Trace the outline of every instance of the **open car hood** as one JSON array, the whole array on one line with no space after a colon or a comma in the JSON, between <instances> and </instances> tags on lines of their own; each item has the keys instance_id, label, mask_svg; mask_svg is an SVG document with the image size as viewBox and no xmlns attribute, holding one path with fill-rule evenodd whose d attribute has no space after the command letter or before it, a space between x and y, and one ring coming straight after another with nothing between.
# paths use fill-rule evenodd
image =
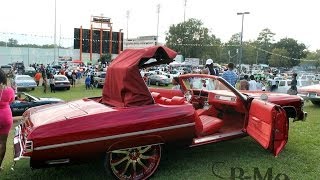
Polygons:
<instances>
[{"instance_id":1,"label":"open car hood","mask_svg":"<svg viewBox=\"0 0 320 180\"><path fill-rule=\"evenodd\" d=\"M104 105L96 102L92 100L86 100L82 99L84 100L80 100L72 101L67 103L63 103L48 105L40 106L30 109L30 116L31 122L34 128L44 125L53 123L61 121L68 120L73 118L78 117L94 114L102 113L104 112L115 111L114 109Z\"/></svg>"},{"instance_id":2,"label":"open car hood","mask_svg":"<svg viewBox=\"0 0 320 180\"><path fill-rule=\"evenodd\" d=\"M114 59L108 68L102 95L102 103L113 106L118 107L127 107L140 106L145 105L154 104L154 101L140 73L139 69L147 67L166 63L169 64L177 54L176 52L166 47L162 46L154 46L149 48L141 49L127 49L122 52L116 59ZM150 62L150 58L154 58L154 61Z\"/></svg>"}]
</instances>

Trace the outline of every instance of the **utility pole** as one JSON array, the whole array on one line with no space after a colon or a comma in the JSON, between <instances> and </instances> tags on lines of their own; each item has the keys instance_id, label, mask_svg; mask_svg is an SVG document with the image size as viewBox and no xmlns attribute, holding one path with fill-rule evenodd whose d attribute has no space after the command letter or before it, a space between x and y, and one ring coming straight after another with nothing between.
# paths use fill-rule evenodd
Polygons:
<instances>
[{"instance_id":1,"label":"utility pole","mask_svg":"<svg viewBox=\"0 0 320 180\"><path fill-rule=\"evenodd\" d=\"M59 39L58 52L58 59L60 55L60 53L61 39L61 23L60 26L60 35Z\"/></svg>"},{"instance_id":2,"label":"utility pole","mask_svg":"<svg viewBox=\"0 0 320 180\"><path fill-rule=\"evenodd\" d=\"M250 14L250 12L239 12L241 13L237 13L237 15L241 15L242 17L242 24L241 28L240 41L240 50L239 61L240 73L241 71L241 66L242 62L240 61L242 61L243 49L243 41L242 43L243 39L243 29L244 15L246 14Z\"/></svg>"},{"instance_id":3,"label":"utility pole","mask_svg":"<svg viewBox=\"0 0 320 180\"><path fill-rule=\"evenodd\" d=\"M158 45L158 41L159 35L158 36L159 30L159 22L160 8L160 4L158 4L157 7L158 18L157 23L157 34L156 45Z\"/></svg>"},{"instance_id":4,"label":"utility pole","mask_svg":"<svg viewBox=\"0 0 320 180\"><path fill-rule=\"evenodd\" d=\"M56 47L57 49L56 40L56 0L55 0L54 11L54 58L53 62L55 63L56 59Z\"/></svg>"},{"instance_id":5,"label":"utility pole","mask_svg":"<svg viewBox=\"0 0 320 180\"><path fill-rule=\"evenodd\" d=\"M127 42L128 40L128 29L129 29L128 25L130 12L129 10L126 11L127 25Z\"/></svg>"},{"instance_id":6,"label":"utility pole","mask_svg":"<svg viewBox=\"0 0 320 180\"><path fill-rule=\"evenodd\" d=\"M184 0L184 21L185 23L186 10L187 0Z\"/></svg>"},{"instance_id":7,"label":"utility pole","mask_svg":"<svg viewBox=\"0 0 320 180\"><path fill-rule=\"evenodd\" d=\"M185 26L185 21L186 11L187 0L184 0L184 21L183 25ZM184 49L183 56L183 62L186 56L186 51L187 53L186 47L187 46L183 45ZM186 43L184 41L181 43ZM186 27L183 28L185 29Z\"/></svg>"}]
</instances>

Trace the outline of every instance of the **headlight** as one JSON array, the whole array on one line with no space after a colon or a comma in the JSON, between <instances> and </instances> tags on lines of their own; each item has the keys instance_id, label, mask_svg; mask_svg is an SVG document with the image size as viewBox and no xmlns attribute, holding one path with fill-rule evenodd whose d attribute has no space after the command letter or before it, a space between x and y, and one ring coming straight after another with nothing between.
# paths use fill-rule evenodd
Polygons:
<instances>
[{"instance_id":1,"label":"headlight","mask_svg":"<svg viewBox=\"0 0 320 180\"><path fill-rule=\"evenodd\" d=\"M33 150L33 143L34 142L30 141L27 140L25 144L25 149L26 153L34 151Z\"/></svg>"}]
</instances>

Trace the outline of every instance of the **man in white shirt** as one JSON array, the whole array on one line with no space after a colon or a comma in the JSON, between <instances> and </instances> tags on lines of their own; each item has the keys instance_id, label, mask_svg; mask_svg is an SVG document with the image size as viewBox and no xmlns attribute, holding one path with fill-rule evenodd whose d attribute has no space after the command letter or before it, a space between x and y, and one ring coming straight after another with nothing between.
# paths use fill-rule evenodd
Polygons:
<instances>
[{"instance_id":1,"label":"man in white shirt","mask_svg":"<svg viewBox=\"0 0 320 180\"><path fill-rule=\"evenodd\" d=\"M254 75L252 75L250 76L249 87L249 91L256 91L257 89L257 82L255 80Z\"/></svg>"}]
</instances>

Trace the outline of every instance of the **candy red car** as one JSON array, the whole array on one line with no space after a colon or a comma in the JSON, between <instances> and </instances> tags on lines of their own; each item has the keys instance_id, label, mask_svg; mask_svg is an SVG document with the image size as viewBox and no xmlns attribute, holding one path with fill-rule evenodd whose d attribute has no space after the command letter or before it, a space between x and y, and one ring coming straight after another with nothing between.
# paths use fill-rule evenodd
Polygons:
<instances>
[{"instance_id":1,"label":"candy red car","mask_svg":"<svg viewBox=\"0 0 320 180\"><path fill-rule=\"evenodd\" d=\"M43 106L32 108L24 113L22 122L15 130L14 145L15 149L14 156L15 162L24 157L29 157L31 168L37 168L65 164L88 161L95 157L103 158L117 179L147 179L154 173L159 165L163 146L180 145L191 147L233 139L249 135L264 148L277 156L287 143L288 137L288 118L286 110L279 105L265 101L269 95L262 95L264 101L242 93L231 86L222 78L208 75L192 74L180 76L181 90L159 89L149 89L140 74L139 69L164 63L170 63L176 55L174 51L165 47L157 46L144 49L129 49L122 52L111 64L108 68L106 79L103 89L102 97L82 99L61 104ZM301 98L297 96L291 96L290 102L301 103Z\"/></svg>"}]
</instances>

